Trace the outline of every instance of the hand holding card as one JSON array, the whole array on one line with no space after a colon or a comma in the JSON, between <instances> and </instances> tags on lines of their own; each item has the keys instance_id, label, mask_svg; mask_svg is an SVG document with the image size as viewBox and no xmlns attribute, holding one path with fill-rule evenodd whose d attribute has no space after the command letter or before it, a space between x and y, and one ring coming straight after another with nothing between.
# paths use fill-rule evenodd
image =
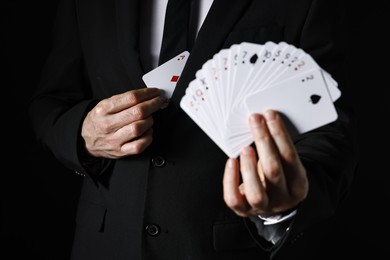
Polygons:
<instances>
[{"instance_id":1,"label":"hand holding card","mask_svg":"<svg viewBox=\"0 0 390 260\"><path fill-rule=\"evenodd\" d=\"M251 113L262 113L269 108L281 113L291 134L303 133L329 123L337 119L337 114L333 102L339 98L341 93L337 87L337 83L327 72L320 68L311 56L302 50L284 42L277 43L267 42L263 45L245 42L231 46L231 48L222 50L204 64L196 74L196 78L190 83L179 105L223 151L230 157L237 157L242 148L251 144L253 140L247 120Z\"/></svg>"},{"instance_id":2,"label":"hand holding card","mask_svg":"<svg viewBox=\"0 0 390 260\"><path fill-rule=\"evenodd\" d=\"M180 54L144 75L142 78L145 83L147 87L155 87L161 89L165 92L165 97L169 100L173 93L177 83L179 81L181 74L188 59L189 55L189 51L185 51Z\"/></svg>"}]
</instances>

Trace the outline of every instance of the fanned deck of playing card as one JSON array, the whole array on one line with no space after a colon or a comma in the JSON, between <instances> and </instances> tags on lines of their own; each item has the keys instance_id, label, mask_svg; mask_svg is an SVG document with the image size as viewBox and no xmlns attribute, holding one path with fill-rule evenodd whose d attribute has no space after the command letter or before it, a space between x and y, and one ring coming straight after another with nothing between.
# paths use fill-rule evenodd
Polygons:
<instances>
[{"instance_id":1,"label":"fanned deck of playing card","mask_svg":"<svg viewBox=\"0 0 390 260\"><path fill-rule=\"evenodd\" d=\"M248 123L248 118L251 113L261 113L268 109L274 109L281 113L291 134L306 132L331 122L337 119L337 114L333 102L340 97L341 93L337 86L337 82L315 62L311 56L302 50L284 42L277 43L269 42L258 44L244 42L222 50L209 60L197 71L195 79L191 81L180 103L181 107L218 146L230 157L237 157L241 149L253 142Z\"/></svg>"}]
</instances>

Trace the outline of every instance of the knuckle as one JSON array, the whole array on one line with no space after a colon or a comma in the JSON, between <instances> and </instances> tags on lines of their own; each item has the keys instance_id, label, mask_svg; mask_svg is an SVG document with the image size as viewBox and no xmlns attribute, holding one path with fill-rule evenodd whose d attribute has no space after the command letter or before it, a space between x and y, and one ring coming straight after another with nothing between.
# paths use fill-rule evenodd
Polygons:
<instances>
[{"instance_id":1,"label":"knuckle","mask_svg":"<svg viewBox=\"0 0 390 260\"><path fill-rule=\"evenodd\" d=\"M253 207L262 208L265 204L266 202L263 196L261 196L261 194L257 192L253 192L253 193L247 195L247 199L249 204L255 206Z\"/></svg>"},{"instance_id":2,"label":"knuckle","mask_svg":"<svg viewBox=\"0 0 390 260\"><path fill-rule=\"evenodd\" d=\"M224 197L225 202L230 208L235 209L239 209L241 205L240 200L236 197L231 195L225 194Z\"/></svg>"},{"instance_id":3,"label":"knuckle","mask_svg":"<svg viewBox=\"0 0 390 260\"><path fill-rule=\"evenodd\" d=\"M136 104L140 102L140 98L137 91L131 91L124 97L126 98L126 102L130 104Z\"/></svg>"},{"instance_id":4,"label":"knuckle","mask_svg":"<svg viewBox=\"0 0 390 260\"><path fill-rule=\"evenodd\" d=\"M105 140L105 149L111 151L117 151L119 150L118 147L116 140L113 136L107 136Z\"/></svg>"},{"instance_id":5,"label":"knuckle","mask_svg":"<svg viewBox=\"0 0 390 260\"><path fill-rule=\"evenodd\" d=\"M133 144L131 151L132 149L133 153L138 154L142 153L144 151L144 147L138 144L134 145Z\"/></svg>"},{"instance_id":6,"label":"knuckle","mask_svg":"<svg viewBox=\"0 0 390 260\"><path fill-rule=\"evenodd\" d=\"M105 114L105 112L109 110L110 109L110 105L111 103L106 100L104 100L100 102L96 105L94 110L93 111L94 115L97 116L101 116Z\"/></svg>"},{"instance_id":7,"label":"knuckle","mask_svg":"<svg viewBox=\"0 0 390 260\"><path fill-rule=\"evenodd\" d=\"M292 150L287 150L289 151L284 152L283 156L286 161L289 162L294 162L298 160L298 157L296 153Z\"/></svg>"},{"instance_id":8,"label":"knuckle","mask_svg":"<svg viewBox=\"0 0 390 260\"><path fill-rule=\"evenodd\" d=\"M262 168L265 174L270 177L275 177L279 175L281 168L280 164L275 160L271 159L269 159L268 162L262 165Z\"/></svg>"},{"instance_id":9,"label":"knuckle","mask_svg":"<svg viewBox=\"0 0 390 260\"><path fill-rule=\"evenodd\" d=\"M120 104L120 100L118 100L118 95L115 95L108 98L109 99L104 99L98 103L107 111L110 111L114 109L115 109L116 105L119 101Z\"/></svg>"},{"instance_id":10,"label":"knuckle","mask_svg":"<svg viewBox=\"0 0 390 260\"><path fill-rule=\"evenodd\" d=\"M108 119L102 119L99 123L99 128L101 133L109 133L111 130L112 124L111 126L111 121Z\"/></svg>"},{"instance_id":11,"label":"knuckle","mask_svg":"<svg viewBox=\"0 0 390 260\"><path fill-rule=\"evenodd\" d=\"M140 143L135 143L131 145L131 149L132 153L137 154L138 154L142 153L145 149L146 148L145 145L144 145Z\"/></svg>"},{"instance_id":12,"label":"knuckle","mask_svg":"<svg viewBox=\"0 0 390 260\"><path fill-rule=\"evenodd\" d=\"M130 114L133 119L138 120L143 118L144 114L144 109L140 106L135 106L130 108Z\"/></svg>"},{"instance_id":13,"label":"knuckle","mask_svg":"<svg viewBox=\"0 0 390 260\"><path fill-rule=\"evenodd\" d=\"M135 124L131 124L129 127L129 130L131 134L131 135L136 137L141 135L142 133L141 126L139 124L133 123Z\"/></svg>"},{"instance_id":14,"label":"knuckle","mask_svg":"<svg viewBox=\"0 0 390 260\"><path fill-rule=\"evenodd\" d=\"M124 152L132 154L139 154L145 151L145 150L152 142L153 138L151 129L149 130L147 134L142 136L143 137L127 144L126 147L126 151L124 151Z\"/></svg>"}]
</instances>

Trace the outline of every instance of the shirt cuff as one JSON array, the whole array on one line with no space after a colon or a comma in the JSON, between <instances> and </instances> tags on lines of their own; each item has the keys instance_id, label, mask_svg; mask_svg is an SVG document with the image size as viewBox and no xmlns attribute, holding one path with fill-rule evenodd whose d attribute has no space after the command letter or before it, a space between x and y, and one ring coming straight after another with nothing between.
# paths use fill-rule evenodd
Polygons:
<instances>
[{"instance_id":1,"label":"shirt cuff","mask_svg":"<svg viewBox=\"0 0 390 260\"><path fill-rule=\"evenodd\" d=\"M258 215L258 219L259 218L264 221L263 224L266 225L271 225L279 223L292 218L292 217L296 215L297 209L294 210L287 214L279 214L273 215L269 217L265 217Z\"/></svg>"},{"instance_id":2,"label":"shirt cuff","mask_svg":"<svg viewBox=\"0 0 390 260\"><path fill-rule=\"evenodd\" d=\"M256 225L258 234L266 240L270 242L275 245L285 235L289 229L290 224L293 218L297 214L297 209L293 209L292 211L288 211L281 214L279 214L268 217L258 216L260 215L248 217Z\"/></svg>"}]
</instances>

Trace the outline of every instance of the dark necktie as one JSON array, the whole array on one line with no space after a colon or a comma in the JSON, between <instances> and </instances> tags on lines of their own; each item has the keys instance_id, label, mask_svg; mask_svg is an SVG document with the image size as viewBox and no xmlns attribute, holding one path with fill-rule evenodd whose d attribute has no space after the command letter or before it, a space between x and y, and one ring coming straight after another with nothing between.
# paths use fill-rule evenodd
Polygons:
<instances>
[{"instance_id":1,"label":"dark necktie","mask_svg":"<svg viewBox=\"0 0 390 260\"><path fill-rule=\"evenodd\" d=\"M159 60L159 65L165 62L186 50L188 50L189 30L190 10L191 0L169 0L167 6L165 18L163 36Z\"/></svg>"}]
</instances>

